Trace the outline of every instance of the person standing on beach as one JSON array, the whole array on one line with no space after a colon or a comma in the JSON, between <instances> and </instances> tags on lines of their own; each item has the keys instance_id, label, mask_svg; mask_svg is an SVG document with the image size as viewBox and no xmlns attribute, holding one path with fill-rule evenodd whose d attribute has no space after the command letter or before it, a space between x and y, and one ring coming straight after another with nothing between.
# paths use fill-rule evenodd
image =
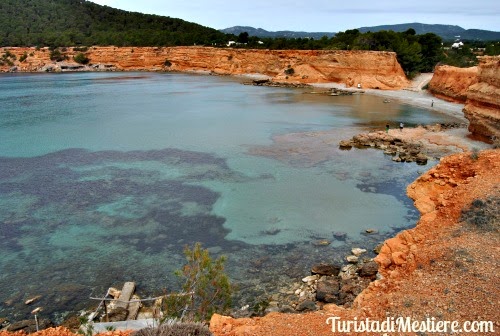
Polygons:
<instances>
[{"instance_id":1,"label":"person standing on beach","mask_svg":"<svg viewBox=\"0 0 500 336\"><path fill-rule=\"evenodd\" d=\"M431 103L431 107L433 107L434 101L432 99Z\"/></svg>"},{"instance_id":2,"label":"person standing on beach","mask_svg":"<svg viewBox=\"0 0 500 336\"><path fill-rule=\"evenodd\" d=\"M389 127L390 128L389 124L386 124L386 133L390 132L389 131Z\"/></svg>"},{"instance_id":3,"label":"person standing on beach","mask_svg":"<svg viewBox=\"0 0 500 336\"><path fill-rule=\"evenodd\" d=\"M402 121L399 126L401 133L404 127L404 123Z\"/></svg>"}]
</instances>

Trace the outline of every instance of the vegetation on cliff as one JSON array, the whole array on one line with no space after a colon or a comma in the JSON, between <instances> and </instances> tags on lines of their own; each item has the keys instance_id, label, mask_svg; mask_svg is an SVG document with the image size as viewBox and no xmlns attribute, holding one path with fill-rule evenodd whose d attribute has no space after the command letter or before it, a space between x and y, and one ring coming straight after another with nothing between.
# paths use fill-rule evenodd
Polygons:
<instances>
[{"instance_id":1,"label":"vegetation on cliff","mask_svg":"<svg viewBox=\"0 0 500 336\"><path fill-rule=\"evenodd\" d=\"M99 5L83 0L1 0L0 5L0 46L54 46L97 45L135 46L171 46L201 44L224 43L227 39L225 34L214 29L174 18L130 12Z\"/></svg>"},{"instance_id":2,"label":"vegetation on cliff","mask_svg":"<svg viewBox=\"0 0 500 336\"><path fill-rule=\"evenodd\" d=\"M272 49L325 50L355 50L394 51L404 71L409 77L419 72L431 72L436 64L441 63L457 66L469 66L477 64L474 49L480 48L485 55L497 55L500 51L500 44L493 42L472 42L459 49L443 49L441 37L433 33L417 34L413 28L398 32L390 30L370 31L365 32L355 29L340 32L331 38L324 36L318 39L310 38L260 38L243 31L237 36L175 18L124 11L105 6L98 5L86 0L2 0L0 4L0 46L49 46L52 50L57 47L98 45L103 46L180 46L203 45L225 46L230 39L239 42L233 46L241 48ZM12 59L5 58L0 61L0 65L11 65ZM79 63L86 63L82 57Z\"/></svg>"}]
</instances>

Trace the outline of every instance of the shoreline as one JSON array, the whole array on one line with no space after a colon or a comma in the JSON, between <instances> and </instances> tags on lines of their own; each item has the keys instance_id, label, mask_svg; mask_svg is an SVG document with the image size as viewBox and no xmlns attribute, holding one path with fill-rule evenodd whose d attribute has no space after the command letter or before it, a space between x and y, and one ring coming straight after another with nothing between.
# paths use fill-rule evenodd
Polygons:
<instances>
[{"instance_id":1,"label":"shoreline","mask_svg":"<svg viewBox=\"0 0 500 336\"><path fill-rule=\"evenodd\" d=\"M385 96L386 91L373 90L373 91L381 93L380 95ZM393 92L390 92L389 95L390 97L394 97L390 94L393 94ZM364 91L368 93L369 94L371 93L366 91L368 91L369 90L364 90ZM391 130L392 133L392 131L397 132L396 130ZM354 91L358 91L357 89L354 89ZM363 91L363 90L359 90L359 91ZM394 91L397 92L399 91ZM457 104L452 104L455 105Z\"/></svg>"},{"instance_id":2,"label":"shoreline","mask_svg":"<svg viewBox=\"0 0 500 336\"><path fill-rule=\"evenodd\" d=\"M407 89L395 90L384 90L368 89L346 88L345 84L335 83L317 83L311 85L314 87L326 89L339 89L354 92L364 93L368 94L388 98L396 99L401 103L434 111L448 115L459 119L467 123L469 122L465 117L463 111L465 104L450 102L434 96L427 91L416 91Z\"/></svg>"}]
</instances>

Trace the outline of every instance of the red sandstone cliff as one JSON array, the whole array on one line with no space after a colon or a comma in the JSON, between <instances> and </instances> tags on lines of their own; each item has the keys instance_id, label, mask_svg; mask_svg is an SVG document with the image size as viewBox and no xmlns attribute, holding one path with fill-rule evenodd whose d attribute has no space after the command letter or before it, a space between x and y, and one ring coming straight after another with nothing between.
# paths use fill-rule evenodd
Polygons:
<instances>
[{"instance_id":1,"label":"red sandstone cliff","mask_svg":"<svg viewBox=\"0 0 500 336\"><path fill-rule=\"evenodd\" d=\"M361 84L362 88L399 89L406 87L409 83L393 52L318 50L256 50L221 48L192 47L92 47L85 53L93 65L101 65L103 69L108 68L131 71L200 71L224 75L259 74L269 76L275 81L285 82L318 83L333 82L342 83L349 87ZM61 64L56 65L49 59L50 51L46 48L37 51L33 48L3 48L18 56L14 64L18 71L42 71L51 65L57 71ZM68 56L70 67L76 64L72 61L77 52L68 47L63 53ZM24 62L19 62L19 58L26 52L28 56ZM7 71L13 67L3 66L0 70Z\"/></svg>"},{"instance_id":2,"label":"red sandstone cliff","mask_svg":"<svg viewBox=\"0 0 500 336\"><path fill-rule=\"evenodd\" d=\"M470 86L467 92L467 99L464 111L465 116L469 121L469 131L478 135L490 138L495 137L498 139L500 138L500 56L490 57L486 56L480 58L478 77L478 83Z\"/></svg>"},{"instance_id":3,"label":"red sandstone cliff","mask_svg":"<svg viewBox=\"0 0 500 336\"><path fill-rule=\"evenodd\" d=\"M467 98L466 92L470 86L477 83L478 79L478 67L461 68L444 65L435 67L433 76L429 84L429 91L434 95L439 98L453 102L464 103Z\"/></svg>"}]
</instances>

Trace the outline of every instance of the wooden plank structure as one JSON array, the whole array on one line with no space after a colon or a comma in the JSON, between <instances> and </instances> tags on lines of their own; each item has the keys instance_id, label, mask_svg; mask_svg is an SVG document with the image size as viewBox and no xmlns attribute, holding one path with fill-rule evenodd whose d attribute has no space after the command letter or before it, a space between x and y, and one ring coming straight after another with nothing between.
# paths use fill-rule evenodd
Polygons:
<instances>
[{"instance_id":1,"label":"wooden plank structure","mask_svg":"<svg viewBox=\"0 0 500 336\"><path fill-rule=\"evenodd\" d=\"M107 312L107 320L110 322L115 322L135 319L135 318L140 307L140 302L132 302L135 304L132 307L135 313L130 314L129 306L131 305L130 301L135 291L135 282L125 282L120 295L115 302L114 308Z\"/></svg>"}]
</instances>

